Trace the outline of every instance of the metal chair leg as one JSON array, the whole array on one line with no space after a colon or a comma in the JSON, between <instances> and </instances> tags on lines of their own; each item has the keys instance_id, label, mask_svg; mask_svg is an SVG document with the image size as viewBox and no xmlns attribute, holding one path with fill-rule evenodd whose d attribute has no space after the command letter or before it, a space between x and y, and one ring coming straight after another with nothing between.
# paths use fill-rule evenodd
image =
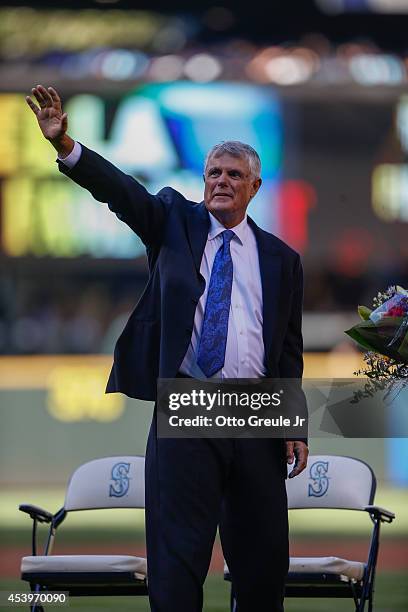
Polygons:
<instances>
[{"instance_id":1,"label":"metal chair leg","mask_svg":"<svg viewBox=\"0 0 408 612\"><path fill-rule=\"evenodd\" d=\"M237 604L235 596L232 585L231 583L230 600L230 612L238 612Z\"/></svg>"}]
</instances>

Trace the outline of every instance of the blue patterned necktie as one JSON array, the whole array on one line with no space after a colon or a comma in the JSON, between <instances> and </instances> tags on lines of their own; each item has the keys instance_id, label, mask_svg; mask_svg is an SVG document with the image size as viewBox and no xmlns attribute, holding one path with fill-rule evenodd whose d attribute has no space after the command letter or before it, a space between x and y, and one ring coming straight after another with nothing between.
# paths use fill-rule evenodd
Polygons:
<instances>
[{"instance_id":1,"label":"blue patterned necktie","mask_svg":"<svg viewBox=\"0 0 408 612\"><path fill-rule=\"evenodd\" d=\"M204 316L198 350L197 363L206 377L211 377L224 366L226 347L233 275L233 264L230 251L230 242L235 234L232 230L226 230L222 232L223 243L216 254L212 268Z\"/></svg>"}]
</instances>

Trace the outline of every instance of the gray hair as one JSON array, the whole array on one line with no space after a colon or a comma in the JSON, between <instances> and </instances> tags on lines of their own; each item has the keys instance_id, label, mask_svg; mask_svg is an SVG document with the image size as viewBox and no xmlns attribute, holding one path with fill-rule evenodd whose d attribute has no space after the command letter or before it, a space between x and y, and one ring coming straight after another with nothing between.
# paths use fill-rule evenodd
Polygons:
<instances>
[{"instance_id":1,"label":"gray hair","mask_svg":"<svg viewBox=\"0 0 408 612\"><path fill-rule=\"evenodd\" d=\"M258 154L254 148L247 144L237 141L224 141L215 145L210 149L206 157L204 165L204 173L205 171L209 160L212 156L219 157L225 153L237 158L244 158L248 163L251 173L254 178L259 178L261 170L261 162Z\"/></svg>"}]
</instances>

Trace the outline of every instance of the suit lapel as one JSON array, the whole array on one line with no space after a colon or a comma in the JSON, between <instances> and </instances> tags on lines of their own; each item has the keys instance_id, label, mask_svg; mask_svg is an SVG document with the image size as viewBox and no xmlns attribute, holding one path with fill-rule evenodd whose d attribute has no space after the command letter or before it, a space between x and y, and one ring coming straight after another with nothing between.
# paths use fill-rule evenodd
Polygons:
<instances>
[{"instance_id":1,"label":"suit lapel","mask_svg":"<svg viewBox=\"0 0 408 612\"><path fill-rule=\"evenodd\" d=\"M252 219L248 216L248 221L255 234L258 248L261 279L262 287L263 309L263 337L266 359L268 359L272 344L272 342L278 320L282 260L279 251L274 244L273 237L269 235L258 227Z\"/></svg>"},{"instance_id":2,"label":"suit lapel","mask_svg":"<svg viewBox=\"0 0 408 612\"><path fill-rule=\"evenodd\" d=\"M197 272L199 272L202 258L208 235L210 224L209 215L202 201L199 205L191 206L187 219L187 230L188 238L193 257L194 262Z\"/></svg>"}]
</instances>

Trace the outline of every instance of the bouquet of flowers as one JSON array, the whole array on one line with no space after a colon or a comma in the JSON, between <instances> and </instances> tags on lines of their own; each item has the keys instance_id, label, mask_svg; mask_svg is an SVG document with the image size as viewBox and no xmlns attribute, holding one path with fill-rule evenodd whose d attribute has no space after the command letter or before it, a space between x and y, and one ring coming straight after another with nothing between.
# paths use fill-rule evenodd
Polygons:
<instances>
[{"instance_id":1,"label":"bouquet of flowers","mask_svg":"<svg viewBox=\"0 0 408 612\"><path fill-rule=\"evenodd\" d=\"M391 286L384 293L379 292L373 301L373 309L363 306L357 308L362 321L345 332L365 350L364 359L368 367L355 373L365 375L370 378L391 381L397 379L408 378L408 291L399 286Z\"/></svg>"}]
</instances>

